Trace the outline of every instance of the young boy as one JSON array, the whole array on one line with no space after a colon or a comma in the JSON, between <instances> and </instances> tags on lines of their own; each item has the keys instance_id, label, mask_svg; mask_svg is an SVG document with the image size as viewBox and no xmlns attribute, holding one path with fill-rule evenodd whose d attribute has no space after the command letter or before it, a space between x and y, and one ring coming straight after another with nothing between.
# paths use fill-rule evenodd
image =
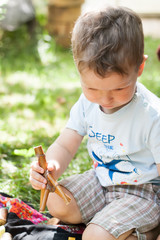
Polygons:
<instances>
[{"instance_id":1,"label":"young boy","mask_svg":"<svg viewBox=\"0 0 160 240\"><path fill-rule=\"evenodd\" d=\"M144 39L141 20L133 11L125 8L108 8L101 11L87 13L79 18L75 25L72 36L72 45L74 60L80 75L80 79L83 93L71 110L70 117L66 127L55 142L48 149L46 155L48 163L48 170L52 172L54 178L58 179L63 173L74 156L84 136L88 134L88 151L93 163L94 168L80 175L74 175L60 182L63 189L72 199L70 204L66 206L62 199L54 193L50 193L47 205L51 214L67 223L83 223L87 225L82 237L83 240L110 240L117 239L121 240L146 239L144 233L148 232L149 237L151 232L160 223L160 198L158 185L160 170L160 99L148 90L141 84L137 82L137 78L141 76L147 56L144 55ZM36 161L31 168L30 181L34 189L45 188L46 181L42 175L43 171ZM153 235L150 239L154 239Z\"/></svg>"}]
</instances>

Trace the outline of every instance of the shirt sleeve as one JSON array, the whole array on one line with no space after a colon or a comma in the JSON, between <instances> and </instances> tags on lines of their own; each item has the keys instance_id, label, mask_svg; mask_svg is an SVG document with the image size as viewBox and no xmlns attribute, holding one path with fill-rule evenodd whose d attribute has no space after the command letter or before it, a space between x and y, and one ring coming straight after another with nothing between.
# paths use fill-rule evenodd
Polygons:
<instances>
[{"instance_id":1,"label":"shirt sleeve","mask_svg":"<svg viewBox=\"0 0 160 240\"><path fill-rule=\"evenodd\" d=\"M154 119L152 126L151 130L150 128L150 133L149 137L148 146L150 149L152 153L156 164L159 164L160 162L160 115L158 115L156 119Z\"/></svg>"},{"instance_id":2,"label":"shirt sleeve","mask_svg":"<svg viewBox=\"0 0 160 240\"><path fill-rule=\"evenodd\" d=\"M86 131L85 116L85 105L84 98L83 94L82 94L79 99L73 106L70 112L70 116L68 121L66 125L66 127L74 130L78 132L81 136L85 136L86 135Z\"/></svg>"}]
</instances>

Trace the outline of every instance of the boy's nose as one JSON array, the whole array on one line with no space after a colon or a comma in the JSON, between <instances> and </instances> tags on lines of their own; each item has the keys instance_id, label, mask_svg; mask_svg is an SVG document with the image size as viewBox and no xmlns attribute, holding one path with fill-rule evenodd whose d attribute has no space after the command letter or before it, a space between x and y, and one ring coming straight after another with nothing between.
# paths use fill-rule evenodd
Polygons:
<instances>
[{"instance_id":1,"label":"boy's nose","mask_svg":"<svg viewBox=\"0 0 160 240\"><path fill-rule=\"evenodd\" d=\"M102 93L101 96L101 102L105 105L110 104L113 100L112 94L109 92L104 92L106 93Z\"/></svg>"}]
</instances>

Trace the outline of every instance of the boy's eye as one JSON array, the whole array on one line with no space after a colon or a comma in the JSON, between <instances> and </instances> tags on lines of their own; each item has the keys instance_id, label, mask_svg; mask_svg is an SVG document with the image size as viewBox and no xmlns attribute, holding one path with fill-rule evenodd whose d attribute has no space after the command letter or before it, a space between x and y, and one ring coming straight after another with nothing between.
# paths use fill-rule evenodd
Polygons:
<instances>
[{"instance_id":1,"label":"boy's eye","mask_svg":"<svg viewBox=\"0 0 160 240\"><path fill-rule=\"evenodd\" d=\"M120 91L124 89L125 88L120 88L116 89L116 91Z\"/></svg>"},{"instance_id":2,"label":"boy's eye","mask_svg":"<svg viewBox=\"0 0 160 240\"><path fill-rule=\"evenodd\" d=\"M92 91L96 91L96 89L92 88L88 88L88 90Z\"/></svg>"}]
</instances>

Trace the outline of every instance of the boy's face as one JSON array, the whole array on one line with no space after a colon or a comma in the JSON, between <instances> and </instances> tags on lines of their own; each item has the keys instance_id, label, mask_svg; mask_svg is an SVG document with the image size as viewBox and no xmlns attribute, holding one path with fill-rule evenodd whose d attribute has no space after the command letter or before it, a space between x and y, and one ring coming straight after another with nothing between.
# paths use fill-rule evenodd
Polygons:
<instances>
[{"instance_id":1,"label":"boy's face","mask_svg":"<svg viewBox=\"0 0 160 240\"><path fill-rule=\"evenodd\" d=\"M133 97L136 90L136 85L137 77L140 76L143 70L140 73L140 70L136 72L135 70L130 70L130 72L127 76L125 75L121 75L115 72L111 72L105 77L104 78L95 74L93 70L87 69L85 69L80 73L82 90L87 99L92 102L95 103L99 104L103 112L110 114L111 113L115 112L124 106L131 101Z\"/></svg>"}]
</instances>

